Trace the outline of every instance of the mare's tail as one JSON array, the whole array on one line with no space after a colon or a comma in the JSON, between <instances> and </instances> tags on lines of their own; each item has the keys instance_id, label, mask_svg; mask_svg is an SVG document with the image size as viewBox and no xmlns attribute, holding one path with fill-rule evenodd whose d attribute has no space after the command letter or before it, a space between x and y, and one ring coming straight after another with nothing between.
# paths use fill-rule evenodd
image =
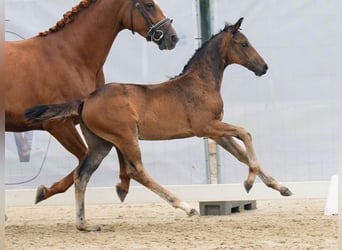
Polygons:
<instances>
[{"instance_id":1,"label":"mare's tail","mask_svg":"<svg viewBox=\"0 0 342 250\"><path fill-rule=\"evenodd\" d=\"M26 110L24 114L26 120L33 122L41 122L54 119L64 118L75 117L79 117L83 104L83 100L76 100L74 101L62 104L40 105L34 106Z\"/></svg>"}]
</instances>

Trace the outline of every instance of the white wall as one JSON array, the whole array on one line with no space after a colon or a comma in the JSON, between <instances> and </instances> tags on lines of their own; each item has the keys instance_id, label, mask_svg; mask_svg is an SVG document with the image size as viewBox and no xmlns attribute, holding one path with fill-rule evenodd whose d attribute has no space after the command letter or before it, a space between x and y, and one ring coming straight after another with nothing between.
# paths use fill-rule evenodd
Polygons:
<instances>
[{"instance_id":1,"label":"white wall","mask_svg":"<svg viewBox=\"0 0 342 250\"><path fill-rule=\"evenodd\" d=\"M269 65L269 70L265 76L258 78L250 72L238 66L226 69L222 92L225 99L225 121L241 125L247 128L252 133L257 154L262 166L279 179L283 181L327 180L337 171L337 158L339 151L336 135L338 131L336 103L341 92L340 47L342 36L339 25L342 19L337 10L342 6L341 2L335 1L294 1L261 1L215 0L216 7L214 17L217 30L222 27L223 20L234 22L241 16L246 17L242 25L242 30ZM229 183L246 177L246 169L221 150L222 170L222 180Z\"/></svg>"}]
</instances>

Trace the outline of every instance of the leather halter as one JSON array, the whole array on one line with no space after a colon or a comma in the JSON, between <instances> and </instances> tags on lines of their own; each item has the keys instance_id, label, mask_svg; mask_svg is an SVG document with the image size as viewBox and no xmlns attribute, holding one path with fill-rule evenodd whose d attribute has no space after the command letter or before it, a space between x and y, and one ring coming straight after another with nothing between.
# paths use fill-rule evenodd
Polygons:
<instances>
[{"instance_id":1,"label":"leather halter","mask_svg":"<svg viewBox=\"0 0 342 250\"><path fill-rule=\"evenodd\" d=\"M149 27L150 28L147 34L146 39L148 41L153 41L159 44L161 43L163 38L168 32L170 27L173 20L167 17L164 19L155 24L153 24L151 20L147 14L143 6L136 0L131 0L132 3L131 8L131 28L132 34L135 34L133 22L133 8L136 7L141 14L144 19ZM165 23L170 22L164 34L164 31L159 28L163 26Z\"/></svg>"}]
</instances>

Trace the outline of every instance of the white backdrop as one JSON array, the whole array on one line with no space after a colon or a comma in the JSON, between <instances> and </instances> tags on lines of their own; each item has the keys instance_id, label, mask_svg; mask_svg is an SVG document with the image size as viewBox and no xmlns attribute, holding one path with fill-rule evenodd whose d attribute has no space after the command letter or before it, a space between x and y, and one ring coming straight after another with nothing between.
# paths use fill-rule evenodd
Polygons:
<instances>
[{"instance_id":1,"label":"white backdrop","mask_svg":"<svg viewBox=\"0 0 342 250\"><path fill-rule=\"evenodd\" d=\"M337 50L341 42L341 34L338 24L342 23L338 11L342 4L337 1L257 1L217 0L212 2L213 10L213 29L216 33L223 27L225 21L234 22L241 16L245 17L242 30L267 62L270 69L266 75L259 78L240 66L231 66L226 69L222 91L225 101L225 121L246 127L252 133L258 157L264 168L280 181L327 180L337 171L337 157L338 153L336 134L338 129L335 102L341 90L341 75ZM106 81L156 83L178 74L194 52L197 37L194 1L175 0L171 1L159 0L161 6L169 17L174 18L174 25L181 39L176 48L171 51L159 51L157 47L137 35L133 36L129 31L122 32L116 39L105 66ZM48 185L70 172L77 163L76 159L45 132L34 131L32 137L31 157L29 162L20 162L18 155L13 133L6 133L6 183L15 183L27 180L42 170L38 177L32 181L19 185L7 185L6 188L33 188L42 183ZM148 171L163 184L201 184L206 182L205 158L202 138L183 139L164 142L142 142L143 160ZM14 32L25 38L35 35L53 25L61 18L62 14L80 1L77 0L9 0L5 2L6 32L6 40L20 39ZM221 183L241 183L247 175L247 168L220 149ZM117 182L118 168L116 153L112 152L105 160L91 180L90 186L112 186Z\"/></svg>"},{"instance_id":2,"label":"white backdrop","mask_svg":"<svg viewBox=\"0 0 342 250\"><path fill-rule=\"evenodd\" d=\"M328 180L337 170L337 158L339 151L336 135L338 131L337 123L336 104L341 92L341 67L339 62L341 54L338 47L342 39L342 35L338 24L342 21L341 15L336 11L342 4L337 1L314 1L310 0L300 1L291 0L287 1L260 1L256 2L232 0L226 1L216 0L215 25L220 25L226 19L236 21L241 15L246 18L241 28L269 65L269 71L265 76L258 78L251 73L238 66L226 70L223 88L225 103L225 121L242 125L252 132L257 154L262 166L270 172L281 181L299 181ZM246 177L246 170L239 163L221 151L222 181L227 184Z\"/></svg>"}]
</instances>

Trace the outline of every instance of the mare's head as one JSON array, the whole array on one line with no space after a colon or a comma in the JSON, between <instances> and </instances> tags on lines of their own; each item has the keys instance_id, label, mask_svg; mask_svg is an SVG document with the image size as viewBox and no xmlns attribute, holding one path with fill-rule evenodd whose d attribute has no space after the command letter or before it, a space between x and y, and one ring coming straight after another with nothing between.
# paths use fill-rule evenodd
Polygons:
<instances>
[{"instance_id":1,"label":"mare's head","mask_svg":"<svg viewBox=\"0 0 342 250\"><path fill-rule=\"evenodd\" d=\"M255 75L260 76L266 73L268 67L263 59L254 48L248 40L246 36L239 31L243 18L241 18L233 25L226 25L223 31L229 34L223 39L228 39L228 44L226 50L226 64L239 64L247 68L255 73Z\"/></svg>"},{"instance_id":2,"label":"mare's head","mask_svg":"<svg viewBox=\"0 0 342 250\"><path fill-rule=\"evenodd\" d=\"M154 0L126 0L130 4L125 4L126 8L126 15L124 15L123 25L134 33L137 32L141 35L145 37L148 41L152 41L159 45L159 49L163 50L166 49L170 50L174 48L179 39L177 35L175 30L172 25L172 19L166 17L160 7L158 3Z\"/></svg>"}]
</instances>

